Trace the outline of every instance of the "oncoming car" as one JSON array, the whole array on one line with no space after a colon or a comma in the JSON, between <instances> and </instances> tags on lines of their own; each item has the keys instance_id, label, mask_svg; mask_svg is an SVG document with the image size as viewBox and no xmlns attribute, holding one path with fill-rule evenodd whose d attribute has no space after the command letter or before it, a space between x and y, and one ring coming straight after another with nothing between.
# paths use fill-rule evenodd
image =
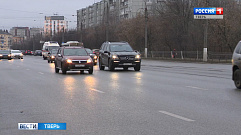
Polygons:
<instances>
[{"instance_id":1,"label":"oncoming car","mask_svg":"<svg viewBox=\"0 0 241 135\"><path fill-rule=\"evenodd\" d=\"M97 59L98 57L94 54L92 50L88 48L85 48L87 52L88 54L89 52L90 57L91 57L94 64L95 66L97 63Z\"/></svg>"},{"instance_id":2,"label":"oncoming car","mask_svg":"<svg viewBox=\"0 0 241 135\"><path fill-rule=\"evenodd\" d=\"M93 74L93 62L91 58L84 48L82 47L60 47L58 50L55 60L55 72L58 73L59 73L59 70L62 70L62 73L65 74L66 74L67 71L81 71L82 74L86 70L90 73L88 74Z\"/></svg>"},{"instance_id":3,"label":"oncoming car","mask_svg":"<svg viewBox=\"0 0 241 135\"><path fill-rule=\"evenodd\" d=\"M51 62L55 61L55 57L56 55L58 50L57 49L53 49L48 53L47 57L48 63L53 63Z\"/></svg>"},{"instance_id":4,"label":"oncoming car","mask_svg":"<svg viewBox=\"0 0 241 135\"><path fill-rule=\"evenodd\" d=\"M23 59L23 55L21 51L19 50L11 50L11 58L14 58Z\"/></svg>"},{"instance_id":5,"label":"oncoming car","mask_svg":"<svg viewBox=\"0 0 241 135\"><path fill-rule=\"evenodd\" d=\"M0 50L0 59L6 59L11 60L12 58L11 59L11 54L10 50Z\"/></svg>"}]
</instances>

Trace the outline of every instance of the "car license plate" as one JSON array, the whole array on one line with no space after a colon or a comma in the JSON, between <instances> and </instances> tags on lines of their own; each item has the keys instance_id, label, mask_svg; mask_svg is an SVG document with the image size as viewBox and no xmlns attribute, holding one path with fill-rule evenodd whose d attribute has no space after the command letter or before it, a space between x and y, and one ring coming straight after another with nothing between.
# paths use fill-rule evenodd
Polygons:
<instances>
[{"instance_id":1,"label":"car license plate","mask_svg":"<svg viewBox=\"0 0 241 135\"><path fill-rule=\"evenodd\" d=\"M75 65L75 67L85 67L85 65Z\"/></svg>"},{"instance_id":2,"label":"car license plate","mask_svg":"<svg viewBox=\"0 0 241 135\"><path fill-rule=\"evenodd\" d=\"M123 65L132 65L132 63L123 63Z\"/></svg>"}]
</instances>

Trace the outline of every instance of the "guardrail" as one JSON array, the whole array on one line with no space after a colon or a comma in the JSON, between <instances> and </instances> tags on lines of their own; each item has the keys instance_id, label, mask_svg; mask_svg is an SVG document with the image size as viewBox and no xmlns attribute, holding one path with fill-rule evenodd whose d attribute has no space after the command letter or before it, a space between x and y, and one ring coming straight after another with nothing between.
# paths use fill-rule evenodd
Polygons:
<instances>
[{"instance_id":1,"label":"guardrail","mask_svg":"<svg viewBox=\"0 0 241 135\"><path fill-rule=\"evenodd\" d=\"M172 59L187 60L202 61L203 57L203 52L201 51L149 51L148 54L148 58L168 59ZM226 52L219 53L217 52L208 52L208 61L215 62L231 62L232 57L232 53ZM142 57L144 56L144 52L141 52Z\"/></svg>"}]
</instances>

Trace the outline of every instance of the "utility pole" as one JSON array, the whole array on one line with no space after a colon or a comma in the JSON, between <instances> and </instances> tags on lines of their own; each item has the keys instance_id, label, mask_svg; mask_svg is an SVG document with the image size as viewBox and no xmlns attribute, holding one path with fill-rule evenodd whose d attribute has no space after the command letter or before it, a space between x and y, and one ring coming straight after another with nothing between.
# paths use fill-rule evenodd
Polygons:
<instances>
[{"instance_id":1,"label":"utility pole","mask_svg":"<svg viewBox=\"0 0 241 135\"><path fill-rule=\"evenodd\" d=\"M109 4L107 0L106 7L106 41L109 41Z\"/></svg>"},{"instance_id":2,"label":"utility pole","mask_svg":"<svg viewBox=\"0 0 241 135\"><path fill-rule=\"evenodd\" d=\"M147 36L147 23L148 19L147 8L146 0L144 1L145 3L145 58L149 57L147 55L148 50L147 49L147 39L148 41Z\"/></svg>"},{"instance_id":3,"label":"utility pole","mask_svg":"<svg viewBox=\"0 0 241 135\"><path fill-rule=\"evenodd\" d=\"M208 44L207 46L208 40L208 19L206 19L206 22L204 32L204 41L203 56L203 61L207 62L205 61L207 61L208 54L207 50L208 52L207 48ZM208 0L206 0L206 4L205 2L206 8L208 5Z\"/></svg>"}]
</instances>

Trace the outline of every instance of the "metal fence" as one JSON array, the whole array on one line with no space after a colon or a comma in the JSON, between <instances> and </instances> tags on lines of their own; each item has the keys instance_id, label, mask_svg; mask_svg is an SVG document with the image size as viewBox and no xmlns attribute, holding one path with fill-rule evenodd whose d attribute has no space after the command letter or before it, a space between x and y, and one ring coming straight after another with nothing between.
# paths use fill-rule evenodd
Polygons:
<instances>
[{"instance_id":1,"label":"metal fence","mask_svg":"<svg viewBox=\"0 0 241 135\"><path fill-rule=\"evenodd\" d=\"M168 59L172 59L187 60L191 60L202 61L203 57L203 52L201 51L168 51L151 51L149 52L148 53L148 57L151 58ZM231 62L232 57L232 53L226 52L219 53L215 52L208 52L208 61L219 62ZM141 52L142 57L144 57L144 52Z\"/></svg>"}]
</instances>

